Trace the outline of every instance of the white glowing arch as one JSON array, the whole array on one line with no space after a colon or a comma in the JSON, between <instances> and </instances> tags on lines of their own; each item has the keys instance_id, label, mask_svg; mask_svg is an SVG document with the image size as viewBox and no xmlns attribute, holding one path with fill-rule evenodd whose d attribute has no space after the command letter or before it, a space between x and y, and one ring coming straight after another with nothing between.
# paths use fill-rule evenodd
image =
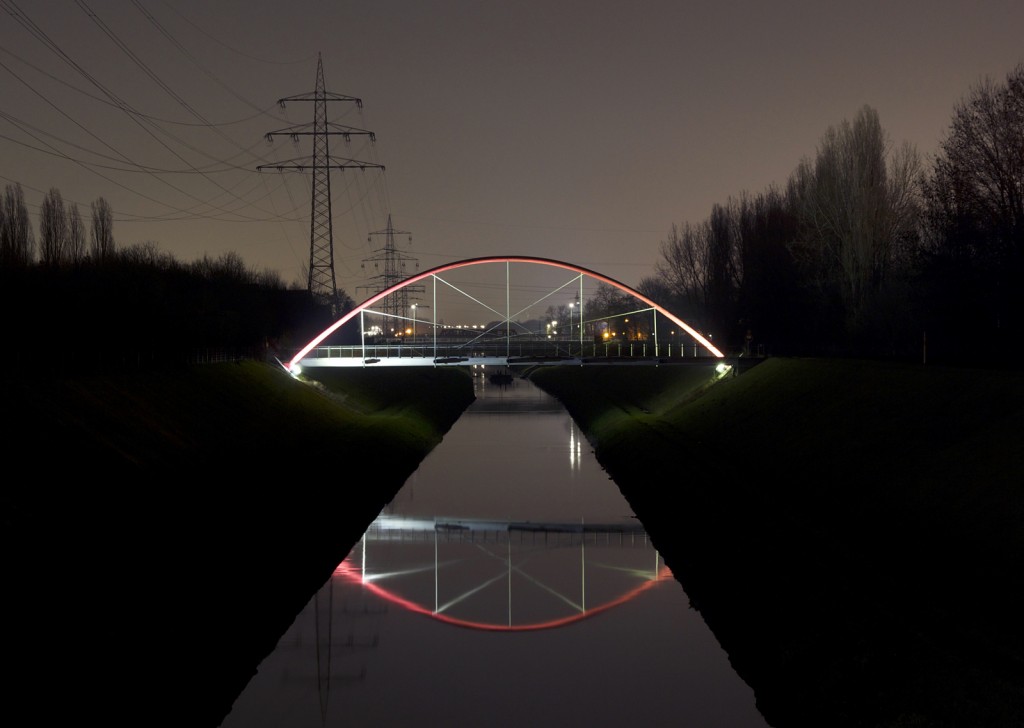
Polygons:
<instances>
[{"instance_id":1,"label":"white glowing arch","mask_svg":"<svg viewBox=\"0 0 1024 728\"><path fill-rule=\"evenodd\" d=\"M591 270L573 264L552 259L527 256L495 256L467 259L442 265L417 274L370 297L336 321L297 352L285 367L290 371L294 371L296 366L304 357L324 340L346 323L377 302L400 289L444 272L474 265L502 263L522 263L544 265L562 269L585 275L610 285L634 297L650 306L684 330L716 358L724 358L724 354L696 330L674 314L630 287L614 279Z\"/></svg>"}]
</instances>

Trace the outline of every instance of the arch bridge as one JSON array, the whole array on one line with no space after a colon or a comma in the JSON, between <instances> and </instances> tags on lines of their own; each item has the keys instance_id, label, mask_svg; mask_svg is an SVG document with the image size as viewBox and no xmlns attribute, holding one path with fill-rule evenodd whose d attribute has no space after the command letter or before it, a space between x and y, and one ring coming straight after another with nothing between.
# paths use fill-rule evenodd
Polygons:
<instances>
[{"instance_id":1,"label":"arch bridge","mask_svg":"<svg viewBox=\"0 0 1024 728\"><path fill-rule=\"evenodd\" d=\"M361 366L473 365L510 366L537 363L573 364L617 360L643 361L724 359L710 338L658 303L615 279L577 265L548 258L524 256L496 256L460 260L421 272L364 300L301 348L284 366L294 374L306 367ZM396 293L404 301L412 301L407 310L395 311ZM413 301L411 291L420 297Z\"/></svg>"}]
</instances>

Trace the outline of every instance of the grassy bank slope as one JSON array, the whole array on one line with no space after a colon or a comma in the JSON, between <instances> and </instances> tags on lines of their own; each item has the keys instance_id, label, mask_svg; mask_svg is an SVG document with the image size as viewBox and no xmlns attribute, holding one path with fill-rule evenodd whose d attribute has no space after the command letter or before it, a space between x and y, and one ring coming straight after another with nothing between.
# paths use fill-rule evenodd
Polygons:
<instances>
[{"instance_id":1,"label":"grassy bank slope","mask_svg":"<svg viewBox=\"0 0 1024 728\"><path fill-rule=\"evenodd\" d=\"M1024 374L850 361L770 359L738 377L725 379L694 400L678 388L632 396L632 369L538 370L533 381L559 397L593 440L597 456L624 493L690 597L729 654L735 669L754 688L762 714L775 726L1007 726L1024 724L1024 576Z\"/></svg>"},{"instance_id":2,"label":"grassy bank slope","mask_svg":"<svg viewBox=\"0 0 1024 728\"><path fill-rule=\"evenodd\" d=\"M37 719L72 713L114 725L217 726L262 659L374 518L473 399L470 376L452 368L377 372L355 371L316 385L297 382L277 366L248 362L116 375L56 378L6 377L0 386L6 421L17 425L5 433L4 546L7 589L8 664L16 676L7 693Z\"/></svg>"}]
</instances>

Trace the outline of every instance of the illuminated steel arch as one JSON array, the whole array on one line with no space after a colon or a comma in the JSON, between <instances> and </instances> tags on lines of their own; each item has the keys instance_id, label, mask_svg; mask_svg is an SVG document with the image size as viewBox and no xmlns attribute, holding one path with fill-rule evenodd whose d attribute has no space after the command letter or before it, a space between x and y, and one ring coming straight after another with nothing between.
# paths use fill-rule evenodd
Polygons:
<instances>
[{"instance_id":1,"label":"illuminated steel arch","mask_svg":"<svg viewBox=\"0 0 1024 728\"><path fill-rule=\"evenodd\" d=\"M368 590L388 602L412 612L452 626L482 631L501 632L528 632L555 629L598 616L635 599L642 594L664 582L674 580L673 574L667 565L660 561L654 574L647 576L625 591L596 605L589 605L559 617L524 623L501 623L464 618L451 615L415 601L366 578L361 568L355 561L354 550L335 570L334 575L352 584Z\"/></svg>"},{"instance_id":2,"label":"illuminated steel arch","mask_svg":"<svg viewBox=\"0 0 1024 728\"><path fill-rule=\"evenodd\" d=\"M705 337L679 317L632 288L610 277L575 264L548 258L525 256L494 256L466 259L441 265L415 275L375 294L341 317L298 351L285 366L290 371L294 371L301 360L322 342L341 327L382 299L408 286L414 285L428 278L436 277L443 273L461 268L485 264L522 263L548 266L578 273L614 287L638 299L666 317L682 329L716 358L724 358L724 354Z\"/></svg>"}]
</instances>

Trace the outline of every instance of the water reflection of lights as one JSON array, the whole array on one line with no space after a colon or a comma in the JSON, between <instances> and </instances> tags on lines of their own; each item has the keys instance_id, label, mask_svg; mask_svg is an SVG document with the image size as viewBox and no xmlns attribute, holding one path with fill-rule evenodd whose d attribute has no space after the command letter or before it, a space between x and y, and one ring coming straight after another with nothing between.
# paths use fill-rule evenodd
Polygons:
<instances>
[{"instance_id":1,"label":"water reflection of lights","mask_svg":"<svg viewBox=\"0 0 1024 728\"><path fill-rule=\"evenodd\" d=\"M570 422L569 448L570 458L570 467L573 472L579 471L581 465L582 449L582 439L579 430L574 422Z\"/></svg>"},{"instance_id":2,"label":"water reflection of lights","mask_svg":"<svg viewBox=\"0 0 1024 728\"><path fill-rule=\"evenodd\" d=\"M598 615L627 602L672 576L640 528L630 525L536 524L381 517L366 533L358 546L337 568L334 577L360 587L395 605L450 625L486 631L534 631L561 627ZM446 600L440 601L441 580L446 588ZM529 615L521 622L512 621L522 613ZM553 605L559 605L560 614L551 614ZM513 582L516 586L516 602L513 598ZM464 612L461 616L454 614L458 607ZM491 617L501 611L501 620Z\"/></svg>"}]
</instances>

